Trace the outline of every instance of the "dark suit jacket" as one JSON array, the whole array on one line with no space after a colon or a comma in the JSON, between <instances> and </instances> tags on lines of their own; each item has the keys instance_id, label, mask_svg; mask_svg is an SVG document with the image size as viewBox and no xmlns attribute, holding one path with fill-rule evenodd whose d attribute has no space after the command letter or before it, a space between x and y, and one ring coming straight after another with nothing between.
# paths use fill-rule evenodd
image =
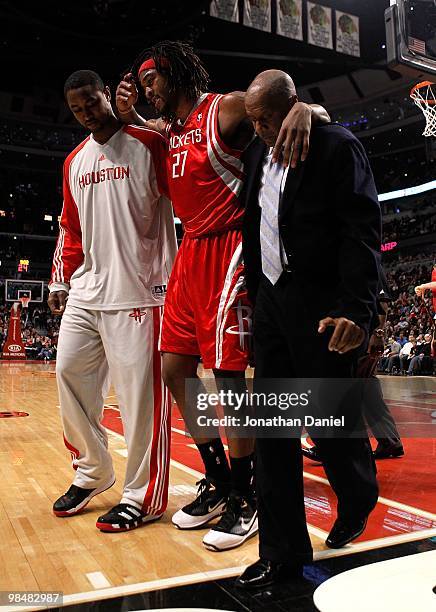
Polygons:
<instances>
[{"instance_id":1,"label":"dark suit jacket","mask_svg":"<svg viewBox=\"0 0 436 612\"><path fill-rule=\"evenodd\" d=\"M381 241L381 214L371 168L362 145L353 134L339 125L329 124L313 128L308 159L294 170L289 169L280 205L279 222L280 234L295 283L302 293L309 310L316 317L347 317L363 328L368 334L377 324L376 307ZM243 248L248 292L254 303L261 275L260 234L260 212L258 197L262 167L267 146L257 137L247 149L244 156L246 178L242 195L246 208L243 231Z\"/></svg>"}]
</instances>

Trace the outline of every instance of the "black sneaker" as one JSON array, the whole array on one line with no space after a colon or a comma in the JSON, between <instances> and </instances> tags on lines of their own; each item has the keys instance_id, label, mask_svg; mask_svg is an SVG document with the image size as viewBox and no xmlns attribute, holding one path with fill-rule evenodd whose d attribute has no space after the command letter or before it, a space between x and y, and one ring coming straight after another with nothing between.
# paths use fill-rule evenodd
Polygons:
<instances>
[{"instance_id":1,"label":"black sneaker","mask_svg":"<svg viewBox=\"0 0 436 612\"><path fill-rule=\"evenodd\" d=\"M53 512L56 516L61 517L71 516L80 513L86 506L92 498L113 486L115 478L111 483L98 488L88 489L79 487L75 485L71 485L67 492L56 500L53 505Z\"/></svg>"},{"instance_id":2,"label":"black sneaker","mask_svg":"<svg viewBox=\"0 0 436 612\"><path fill-rule=\"evenodd\" d=\"M131 530L141 526L146 523L158 520L164 515L162 514L156 515L146 514L141 510L130 504L120 503L112 508L109 512L101 516L97 520L96 525L101 531L108 532L119 532Z\"/></svg>"},{"instance_id":3,"label":"black sneaker","mask_svg":"<svg viewBox=\"0 0 436 612\"><path fill-rule=\"evenodd\" d=\"M228 550L239 546L248 539L254 536L258 531L258 524L256 504L255 499L240 495L235 492L231 492L227 503L225 512L215 526L213 526L203 539L203 544L209 549L216 551Z\"/></svg>"},{"instance_id":4,"label":"black sneaker","mask_svg":"<svg viewBox=\"0 0 436 612\"><path fill-rule=\"evenodd\" d=\"M174 514L172 518L172 523L180 529L191 529L199 527L207 523L214 518L221 515L224 511L229 491L227 487L218 486L212 479L206 477L195 483L198 485L197 496L194 501L185 506Z\"/></svg>"}]
</instances>

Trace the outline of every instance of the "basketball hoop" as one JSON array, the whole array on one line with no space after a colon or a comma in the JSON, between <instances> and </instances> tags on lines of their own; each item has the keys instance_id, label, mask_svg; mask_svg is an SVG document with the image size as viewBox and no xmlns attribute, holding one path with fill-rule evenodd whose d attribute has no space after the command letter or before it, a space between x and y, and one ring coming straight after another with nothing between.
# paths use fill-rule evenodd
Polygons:
<instances>
[{"instance_id":1,"label":"basketball hoop","mask_svg":"<svg viewBox=\"0 0 436 612\"><path fill-rule=\"evenodd\" d=\"M414 86L411 91L410 96L414 102L423 113L426 119L426 126L422 136L436 136L436 91L433 90L436 86L433 82L425 81Z\"/></svg>"},{"instance_id":2,"label":"basketball hoop","mask_svg":"<svg viewBox=\"0 0 436 612\"><path fill-rule=\"evenodd\" d=\"M22 307L23 309L28 308L28 305L30 301L30 297L28 296L20 296L19 299L20 303L21 301Z\"/></svg>"}]
</instances>

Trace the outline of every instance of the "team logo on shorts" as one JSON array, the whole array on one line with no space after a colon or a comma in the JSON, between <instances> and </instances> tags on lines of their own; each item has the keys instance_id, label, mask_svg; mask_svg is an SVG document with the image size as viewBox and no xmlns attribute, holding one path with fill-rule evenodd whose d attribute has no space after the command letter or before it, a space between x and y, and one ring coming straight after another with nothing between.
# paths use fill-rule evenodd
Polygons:
<instances>
[{"instance_id":1,"label":"team logo on shorts","mask_svg":"<svg viewBox=\"0 0 436 612\"><path fill-rule=\"evenodd\" d=\"M134 318L134 320L140 323L141 323L143 317L145 317L147 313L146 309L140 308L134 308L130 314L129 312L129 317Z\"/></svg>"},{"instance_id":2,"label":"team logo on shorts","mask_svg":"<svg viewBox=\"0 0 436 612\"><path fill-rule=\"evenodd\" d=\"M241 350L245 350L246 346L246 339L249 345L252 334L252 310L251 306L244 304L239 300L237 304L233 307L235 311L236 309L238 324L230 326L224 331L229 334L239 335L240 345Z\"/></svg>"}]
</instances>

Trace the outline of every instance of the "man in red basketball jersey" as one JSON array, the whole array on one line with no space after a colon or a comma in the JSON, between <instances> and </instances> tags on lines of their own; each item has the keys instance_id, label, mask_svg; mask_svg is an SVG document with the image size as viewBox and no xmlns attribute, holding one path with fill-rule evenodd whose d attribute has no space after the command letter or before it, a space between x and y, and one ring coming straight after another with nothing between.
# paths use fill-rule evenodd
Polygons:
<instances>
[{"instance_id":1,"label":"man in red basketball jersey","mask_svg":"<svg viewBox=\"0 0 436 612\"><path fill-rule=\"evenodd\" d=\"M243 91L223 95L207 92L209 77L200 60L186 43L165 41L143 52L117 89L116 102L122 121L153 127L166 134L169 141L167 159L170 196L176 213L184 226L184 236L169 282L162 327L163 376L185 419L189 421L189 412L185 396L185 380L195 378L200 356L206 369L212 369L219 385L222 379L234 379L236 388L242 387L249 356L249 342L251 334L251 310L246 291L243 265L241 228L244 209L239 197L243 184L242 153L253 137L254 129L245 112ZM257 532L257 514L253 480L253 440L229 438L230 467L218 432L215 437L194 438L205 466L205 478L200 481L197 498L173 515L173 524L182 529L196 528L221 515L220 519L202 540L205 546L216 551L237 547ZM320 121L329 121L324 109L298 103L285 121L275 152L277 159L284 143L285 147L283 161L295 166L299 157L303 160L307 153L312 114ZM138 96L134 78L162 118L148 123L133 109Z\"/></svg>"}]
</instances>

